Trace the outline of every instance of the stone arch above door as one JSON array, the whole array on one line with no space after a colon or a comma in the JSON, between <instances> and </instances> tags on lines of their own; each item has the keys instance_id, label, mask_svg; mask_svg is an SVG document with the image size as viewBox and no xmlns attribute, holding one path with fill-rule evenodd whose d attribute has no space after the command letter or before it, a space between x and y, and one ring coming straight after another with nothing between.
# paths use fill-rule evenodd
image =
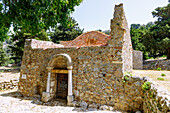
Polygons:
<instances>
[{"instance_id":1,"label":"stone arch above door","mask_svg":"<svg viewBox=\"0 0 170 113\"><path fill-rule=\"evenodd\" d=\"M52 95L50 92L51 77L51 73L54 68L57 67L56 64L57 63L63 62L64 63L60 65L59 63L58 67L60 70L60 67L62 71L62 67L67 69L68 71L68 91L67 102L68 106L71 102L72 104L73 99L72 86L72 67L73 69L71 57L67 54L58 54L56 55L55 55L50 58L51 60L49 61L47 69L48 71L47 85L46 92L44 92L44 95L42 95L42 99L42 102L44 97L45 98L44 96L43 98L43 96L47 95L49 96L47 96L48 98L48 99L44 99L46 101L50 100L50 98L51 100L53 96ZM61 59L64 61L57 61ZM67 64L64 64L65 63Z\"/></svg>"},{"instance_id":2,"label":"stone arch above door","mask_svg":"<svg viewBox=\"0 0 170 113\"><path fill-rule=\"evenodd\" d=\"M47 66L52 68L55 64L55 62L59 56L63 56L67 58L67 68L72 68L72 61L71 57L67 54L63 53L65 54L59 54L52 56L53 57L49 59L51 59L48 64L49 65Z\"/></svg>"}]
</instances>

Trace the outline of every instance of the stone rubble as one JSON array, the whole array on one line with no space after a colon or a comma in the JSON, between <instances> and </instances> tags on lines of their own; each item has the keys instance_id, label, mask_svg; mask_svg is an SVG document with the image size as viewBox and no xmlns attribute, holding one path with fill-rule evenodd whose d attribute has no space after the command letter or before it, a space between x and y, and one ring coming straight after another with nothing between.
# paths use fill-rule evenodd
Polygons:
<instances>
[{"instance_id":1,"label":"stone rubble","mask_svg":"<svg viewBox=\"0 0 170 113\"><path fill-rule=\"evenodd\" d=\"M147 77L144 78L145 82L150 82L151 84L151 88L145 92L144 91L143 103L143 107L144 113L169 113L170 111L170 92L166 89L165 88L158 85L158 83Z\"/></svg>"},{"instance_id":2,"label":"stone rubble","mask_svg":"<svg viewBox=\"0 0 170 113\"><path fill-rule=\"evenodd\" d=\"M61 104L62 103L57 101L53 101L46 103L44 103L40 101L40 98L27 97L23 97L16 91L18 90L10 90L12 91L8 91L0 92L0 101L1 99L0 106L0 113L84 113L84 109L83 109L80 107L67 107L65 103ZM87 109L86 112L89 113L122 113L123 112L118 111L106 111L94 109ZM124 111L123 113L126 113Z\"/></svg>"},{"instance_id":3,"label":"stone rubble","mask_svg":"<svg viewBox=\"0 0 170 113\"><path fill-rule=\"evenodd\" d=\"M161 68L161 70L166 70L170 71L170 60L166 59L164 60L156 60L144 61L143 68L145 70L157 70L157 68Z\"/></svg>"},{"instance_id":4,"label":"stone rubble","mask_svg":"<svg viewBox=\"0 0 170 113\"><path fill-rule=\"evenodd\" d=\"M6 90L17 89L18 88L18 84L19 80L12 80L8 81L2 81L4 82L0 81L0 92L2 90Z\"/></svg>"}]
</instances>

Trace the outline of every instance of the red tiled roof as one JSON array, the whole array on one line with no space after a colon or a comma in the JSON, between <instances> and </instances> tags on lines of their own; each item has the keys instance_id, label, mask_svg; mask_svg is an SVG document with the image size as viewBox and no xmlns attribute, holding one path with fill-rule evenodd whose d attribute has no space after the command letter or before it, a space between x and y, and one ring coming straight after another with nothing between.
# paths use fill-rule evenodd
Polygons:
<instances>
[{"instance_id":1,"label":"red tiled roof","mask_svg":"<svg viewBox=\"0 0 170 113\"><path fill-rule=\"evenodd\" d=\"M79 36L73 40L71 41L60 41L60 44L64 45L66 47L75 46L73 47L77 46L75 47L88 46L97 46L106 45L108 40L112 38L108 35L98 31L91 31L86 33L85 33Z\"/></svg>"}]
</instances>

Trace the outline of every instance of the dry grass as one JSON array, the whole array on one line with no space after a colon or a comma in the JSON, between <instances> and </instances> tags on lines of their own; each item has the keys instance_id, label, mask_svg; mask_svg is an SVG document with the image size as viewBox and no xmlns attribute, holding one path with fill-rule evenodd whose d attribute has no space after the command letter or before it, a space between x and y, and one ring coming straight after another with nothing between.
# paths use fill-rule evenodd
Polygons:
<instances>
[{"instance_id":1,"label":"dry grass","mask_svg":"<svg viewBox=\"0 0 170 113\"><path fill-rule=\"evenodd\" d=\"M149 77L153 79L151 80L153 80L160 84L160 85L164 87L170 91L170 71L163 71L149 70L133 70L133 75L135 75L143 77ZM157 78L164 78L164 80L157 80ZM167 76L161 76L162 73L166 75Z\"/></svg>"}]
</instances>

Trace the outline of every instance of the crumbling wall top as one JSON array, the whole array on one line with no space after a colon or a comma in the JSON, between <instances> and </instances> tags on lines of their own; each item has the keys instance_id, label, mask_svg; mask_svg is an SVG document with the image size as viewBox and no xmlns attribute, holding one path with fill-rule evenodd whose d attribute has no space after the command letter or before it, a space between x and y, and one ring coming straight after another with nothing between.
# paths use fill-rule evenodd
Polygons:
<instances>
[{"instance_id":1,"label":"crumbling wall top","mask_svg":"<svg viewBox=\"0 0 170 113\"><path fill-rule=\"evenodd\" d=\"M29 47L29 45L32 49L43 48L41 49L52 48L59 48L64 47L64 46L60 44L56 44L50 41L41 41L33 39L26 39L26 42L25 47Z\"/></svg>"}]
</instances>

